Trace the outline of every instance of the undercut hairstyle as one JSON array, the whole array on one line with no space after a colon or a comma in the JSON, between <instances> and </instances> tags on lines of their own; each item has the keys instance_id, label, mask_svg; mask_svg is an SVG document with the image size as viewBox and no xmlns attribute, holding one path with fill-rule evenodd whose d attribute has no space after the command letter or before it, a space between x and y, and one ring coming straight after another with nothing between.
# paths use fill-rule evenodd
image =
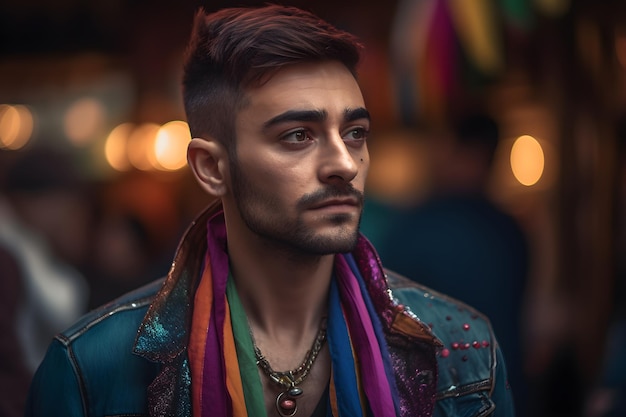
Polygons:
<instances>
[{"instance_id":1,"label":"undercut hairstyle","mask_svg":"<svg viewBox=\"0 0 626 417\"><path fill-rule=\"evenodd\" d=\"M185 58L183 80L183 101L192 137L212 137L222 143L231 153L235 136L235 115L245 104L244 99L246 89L260 86L282 67L303 62L340 61L355 76L362 46L352 34L338 29L311 13L292 7L270 5L258 8L227 8L211 14L199 10L195 17L191 37Z\"/></svg>"}]
</instances>

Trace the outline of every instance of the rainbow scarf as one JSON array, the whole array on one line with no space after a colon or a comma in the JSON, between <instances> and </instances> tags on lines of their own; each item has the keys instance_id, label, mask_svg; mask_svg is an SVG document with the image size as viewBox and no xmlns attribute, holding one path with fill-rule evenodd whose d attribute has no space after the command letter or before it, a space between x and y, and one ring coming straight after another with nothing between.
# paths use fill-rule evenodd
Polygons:
<instances>
[{"instance_id":1,"label":"rainbow scarf","mask_svg":"<svg viewBox=\"0 0 626 417\"><path fill-rule=\"evenodd\" d=\"M230 277L226 249L226 229L221 211L207 222L207 248L200 282L195 296L191 332L188 349L192 376L192 402L194 416L229 417L266 417L264 398L245 314ZM329 296L327 339L331 356L331 376L329 394L329 416L338 417L350 416L393 417L398 415L398 398L395 381L380 322L366 289L364 281L351 255L336 255L334 276L332 280Z\"/></svg>"}]
</instances>

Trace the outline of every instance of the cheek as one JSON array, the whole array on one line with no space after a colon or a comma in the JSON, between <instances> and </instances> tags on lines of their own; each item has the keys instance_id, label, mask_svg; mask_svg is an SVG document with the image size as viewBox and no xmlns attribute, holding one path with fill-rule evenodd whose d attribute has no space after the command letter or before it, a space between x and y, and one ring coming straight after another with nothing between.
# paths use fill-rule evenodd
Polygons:
<instances>
[{"instance_id":1,"label":"cheek","mask_svg":"<svg viewBox=\"0 0 626 417\"><path fill-rule=\"evenodd\" d=\"M366 148L359 158L359 177L360 177L362 181L364 181L368 174L370 165L370 160L368 152Z\"/></svg>"},{"instance_id":2,"label":"cheek","mask_svg":"<svg viewBox=\"0 0 626 417\"><path fill-rule=\"evenodd\" d=\"M269 195L292 196L296 196L307 192L306 187L311 184L311 178L305 175L302 168L297 166L291 167L279 164L275 165L257 161L254 163L249 164L245 174L249 182L258 189Z\"/></svg>"}]
</instances>

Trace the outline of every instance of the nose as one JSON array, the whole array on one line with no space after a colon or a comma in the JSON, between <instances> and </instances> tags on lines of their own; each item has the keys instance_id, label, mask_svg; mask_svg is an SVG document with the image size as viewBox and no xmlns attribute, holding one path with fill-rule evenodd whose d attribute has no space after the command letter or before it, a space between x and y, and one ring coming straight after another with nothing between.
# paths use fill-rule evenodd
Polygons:
<instances>
[{"instance_id":1,"label":"nose","mask_svg":"<svg viewBox=\"0 0 626 417\"><path fill-rule=\"evenodd\" d=\"M348 147L340 135L338 134L329 135L324 143L320 148L320 159L319 174L321 182L329 183L338 182L349 183L357 176L359 169L358 159L362 157L363 150L359 148L352 148Z\"/></svg>"}]
</instances>

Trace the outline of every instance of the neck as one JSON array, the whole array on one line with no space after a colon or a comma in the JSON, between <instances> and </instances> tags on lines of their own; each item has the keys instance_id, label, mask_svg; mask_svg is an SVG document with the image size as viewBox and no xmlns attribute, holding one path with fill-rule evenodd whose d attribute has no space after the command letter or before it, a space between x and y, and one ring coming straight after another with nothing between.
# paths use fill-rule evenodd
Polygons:
<instances>
[{"instance_id":1,"label":"neck","mask_svg":"<svg viewBox=\"0 0 626 417\"><path fill-rule=\"evenodd\" d=\"M316 255L292 248L286 244L274 241L251 231L238 216L235 210L229 210L225 203L224 214L228 234L227 245L230 268L239 297L246 313L252 334L258 346L274 369L282 370L295 368L299 365L318 333L322 319L327 315L329 290L334 266L334 255Z\"/></svg>"},{"instance_id":2,"label":"neck","mask_svg":"<svg viewBox=\"0 0 626 417\"><path fill-rule=\"evenodd\" d=\"M328 291L333 267L334 257L330 256L321 257L307 264L282 258L275 254L249 253L244 257L240 256L230 257L231 269L241 301L252 325L269 335L288 329L298 329L303 333L308 328L317 329L320 320L326 313Z\"/></svg>"},{"instance_id":3,"label":"neck","mask_svg":"<svg viewBox=\"0 0 626 417\"><path fill-rule=\"evenodd\" d=\"M232 274L238 293L247 316L251 332L256 343L274 369L281 370L294 369L299 365L319 332L320 324L327 313L327 301L334 260L334 256L324 256L308 262L295 262L291 259L262 251L256 252L235 250L234 256L230 257Z\"/></svg>"},{"instance_id":4,"label":"neck","mask_svg":"<svg viewBox=\"0 0 626 417\"><path fill-rule=\"evenodd\" d=\"M256 338L287 342L286 338L290 339L289 345L303 339L309 344L311 335L318 332L320 320L326 315L328 293L334 265L334 255L314 255L290 252L257 240L249 235L243 238L229 228L228 247L231 272L240 298Z\"/></svg>"}]
</instances>

